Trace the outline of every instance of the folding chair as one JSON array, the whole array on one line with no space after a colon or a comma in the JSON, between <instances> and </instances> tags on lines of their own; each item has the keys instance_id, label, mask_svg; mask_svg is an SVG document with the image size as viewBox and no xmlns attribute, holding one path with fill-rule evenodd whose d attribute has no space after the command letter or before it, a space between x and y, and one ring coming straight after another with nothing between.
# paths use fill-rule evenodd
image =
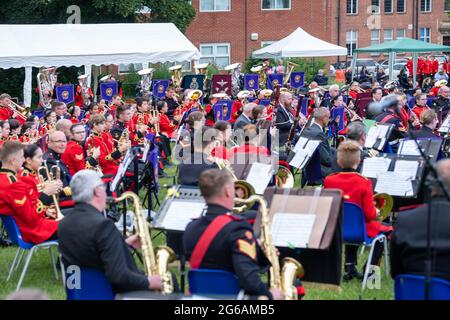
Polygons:
<instances>
[{"instance_id":1,"label":"folding chair","mask_svg":"<svg viewBox=\"0 0 450 320\"><path fill-rule=\"evenodd\" d=\"M56 280L58 280L58 273L56 269L56 261L52 251L52 247L58 248L58 241L48 241L38 244L29 243L24 241L22 237L21 233L13 217L11 216L1 215L1 219L11 241L18 246L16 254L10 268L6 281L9 281L12 275L18 268L21 262L25 252L28 250L28 252L22 272L16 288L16 291L20 289L22 283L28 268L31 259L35 251L39 249L49 249L50 256L55 277Z\"/></svg>"},{"instance_id":2,"label":"folding chair","mask_svg":"<svg viewBox=\"0 0 450 320\"><path fill-rule=\"evenodd\" d=\"M87 268L78 268L79 274L73 274L65 272L67 279L73 276L76 279L73 283L68 280L66 282L66 290L67 300L114 300L114 293L111 284L103 273L95 269Z\"/></svg>"},{"instance_id":3,"label":"folding chair","mask_svg":"<svg viewBox=\"0 0 450 320\"><path fill-rule=\"evenodd\" d=\"M240 288L239 281L236 275L230 272L225 271L221 270L209 269L193 269L188 272L189 289L191 294L208 295L236 295L240 292Z\"/></svg>"},{"instance_id":4,"label":"folding chair","mask_svg":"<svg viewBox=\"0 0 450 320\"><path fill-rule=\"evenodd\" d=\"M384 243L384 260L386 277L388 274L388 252L387 239L384 234L380 234L373 238L368 238L366 231L365 220L362 208L355 204L348 202L344 202L344 215L343 238L345 243L351 245L361 245L365 247L370 247L368 259L364 272L364 276L362 286L362 290L364 290L367 283L370 268L370 264L376 242Z\"/></svg>"}]
</instances>

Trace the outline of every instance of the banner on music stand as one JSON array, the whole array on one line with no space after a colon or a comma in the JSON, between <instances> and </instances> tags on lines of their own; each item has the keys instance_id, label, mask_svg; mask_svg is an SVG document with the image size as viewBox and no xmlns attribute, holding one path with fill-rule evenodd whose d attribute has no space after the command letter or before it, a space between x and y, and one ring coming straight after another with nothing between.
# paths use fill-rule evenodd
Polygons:
<instances>
[{"instance_id":1,"label":"banner on music stand","mask_svg":"<svg viewBox=\"0 0 450 320\"><path fill-rule=\"evenodd\" d=\"M244 77L244 90L248 90L250 91L254 90L255 92L259 90L259 75L257 74L245 74Z\"/></svg>"},{"instance_id":2,"label":"banner on music stand","mask_svg":"<svg viewBox=\"0 0 450 320\"><path fill-rule=\"evenodd\" d=\"M56 97L57 101L63 102L67 104L74 102L75 98L74 97L74 85L72 84L66 84L64 85L56 86Z\"/></svg>"},{"instance_id":3,"label":"banner on music stand","mask_svg":"<svg viewBox=\"0 0 450 320\"><path fill-rule=\"evenodd\" d=\"M231 118L231 113L233 100L220 100L215 104L213 108L214 112L214 117L215 121L221 120L225 121L229 121Z\"/></svg>"},{"instance_id":4,"label":"banner on music stand","mask_svg":"<svg viewBox=\"0 0 450 320\"><path fill-rule=\"evenodd\" d=\"M309 99L305 97L304 97L302 101L300 112L305 116L307 116L308 105Z\"/></svg>"},{"instance_id":5,"label":"banner on music stand","mask_svg":"<svg viewBox=\"0 0 450 320\"><path fill-rule=\"evenodd\" d=\"M292 72L290 78L290 85L291 87L296 89L304 87L304 72Z\"/></svg>"},{"instance_id":6,"label":"banner on music stand","mask_svg":"<svg viewBox=\"0 0 450 320\"><path fill-rule=\"evenodd\" d=\"M204 83L205 75L194 75L190 74L192 75L185 75L183 78L181 86L184 90L188 89L195 90L199 90L203 91L204 89Z\"/></svg>"},{"instance_id":7,"label":"banner on music stand","mask_svg":"<svg viewBox=\"0 0 450 320\"><path fill-rule=\"evenodd\" d=\"M169 86L169 80L153 80L153 96L159 99L161 99L165 97L165 95L166 91Z\"/></svg>"},{"instance_id":8,"label":"banner on music stand","mask_svg":"<svg viewBox=\"0 0 450 320\"><path fill-rule=\"evenodd\" d=\"M118 94L118 84L116 81L112 81L112 82L101 83L100 86L100 92L101 98L109 102L111 102L113 97Z\"/></svg>"},{"instance_id":9,"label":"banner on music stand","mask_svg":"<svg viewBox=\"0 0 450 320\"><path fill-rule=\"evenodd\" d=\"M230 75L213 75L212 78L212 94L219 93L223 92L224 93L230 96L232 95L231 88L232 90L232 76Z\"/></svg>"},{"instance_id":10,"label":"banner on music stand","mask_svg":"<svg viewBox=\"0 0 450 320\"><path fill-rule=\"evenodd\" d=\"M337 131L340 131L344 129L344 107L337 107L332 110L332 117L333 121L337 124Z\"/></svg>"},{"instance_id":11,"label":"banner on music stand","mask_svg":"<svg viewBox=\"0 0 450 320\"><path fill-rule=\"evenodd\" d=\"M266 106L270 105L271 100L269 99L260 99L259 101L259 105L262 105L268 107Z\"/></svg>"},{"instance_id":12,"label":"banner on music stand","mask_svg":"<svg viewBox=\"0 0 450 320\"><path fill-rule=\"evenodd\" d=\"M274 88L278 85L282 86L283 84L283 79L284 75L282 74L270 74L268 75L267 84L267 89L274 90L276 89Z\"/></svg>"}]
</instances>

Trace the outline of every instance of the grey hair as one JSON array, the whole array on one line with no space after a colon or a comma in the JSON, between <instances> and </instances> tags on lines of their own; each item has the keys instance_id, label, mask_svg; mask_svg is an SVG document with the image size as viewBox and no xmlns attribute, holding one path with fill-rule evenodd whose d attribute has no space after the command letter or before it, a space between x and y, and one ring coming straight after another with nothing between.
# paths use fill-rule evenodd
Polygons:
<instances>
[{"instance_id":1,"label":"grey hair","mask_svg":"<svg viewBox=\"0 0 450 320\"><path fill-rule=\"evenodd\" d=\"M438 174L438 175L447 191L448 192L450 192L450 159L443 159L439 161L438 161L436 165L436 170ZM433 189L435 190L435 194L439 195L443 194L442 190L436 185L434 185Z\"/></svg>"},{"instance_id":2,"label":"grey hair","mask_svg":"<svg viewBox=\"0 0 450 320\"><path fill-rule=\"evenodd\" d=\"M329 109L325 107L319 107L314 110L314 119L320 119L324 118L328 113L329 115Z\"/></svg>"},{"instance_id":3,"label":"grey hair","mask_svg":"<svg viewBox=\"0 0 450 320\"><path fill-rule=\"evenodd\" d=\"M347 135L348 139L356 141L358 141L362 136L366 135L365 129L365 125L361 122L357 121L356 122L352 122L348 125L347 130Z\"/></svg>"},{"instance_id":4,"label":"grey hair","mask_svg":"<svg viewBox=\"0 0 450 320\"><path fill-rule=\"evenodd\" d=\"M70 186L72 190L72 199L77 203L89 203L93 199L94 195L94 189L99 186L103 184L100 174L92 170L85 169L78 172L74 175L70 183Z\"/></svg>"},{"instance_id":5,"label":"grey hair","mask_svg":"<svg viewBox=\"0 0 450 320\"><path fill-rule=\"evenodd\" d=\"M252 103L248 103L244 106L243 111L246 112L251 112L257 105L258 104Z\"/></svg>"},{"instance_id":6,"label":"grey hair","mask_svg":"<svg viewBox=\"0 0 450 320\"><path fill-rule=\"evenodd\" d=\"M329 87L329 91L336 90L336 89L339 90L340 89L339 86L340 85L334 84Z\"/></svg>"},{"instance_id":7,"label":"grey hair","mask_svg":"<svg viewBox=\"0 0 450 320\"><path fill-rule=\"evenodd\" d=\"M291 96L293 95L289 92L284 91L286 92L281 92L280 95L280 101L283 102L289 97L287 96Z\"/></svg>"}]
</instances>

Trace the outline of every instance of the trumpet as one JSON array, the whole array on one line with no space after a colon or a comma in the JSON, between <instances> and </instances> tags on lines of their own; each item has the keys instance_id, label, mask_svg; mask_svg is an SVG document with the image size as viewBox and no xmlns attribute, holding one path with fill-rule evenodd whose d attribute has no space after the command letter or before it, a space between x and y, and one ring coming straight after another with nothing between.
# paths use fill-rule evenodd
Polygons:
<instances>
[{"instance_id":1,"label":"trumpet","mask_svg":"<svg viewBox=\"0 0 450 320\"><path fill-rule=\"evenodd\" d=\"M25 121L26 121L27 117L29 114L29 108L26 108L22 107L13 101L11 100L8 101L7 106L12 112L13 110L13 115L20 118Z\"/></svg>"},{"instance_id":2,"label":"trumpet","mask_svg":"<svg viewBox=\"0 0 450 320\"><path fill-rule=\"evenodd\" d=\"M149 276L158 275L162 278L163 286L162 294L169 294L174 291L174 287L171 274L168 270L168 264L175 259L175 254L173 250L166 246L159 247L155 255L149 230L148 223L144 218L141 212L140 199L135 193L129 191L125 192L119 197L115 199L115 203L129 199L133 202L137 233L140 239L145 272Z\"/></svg>"},{"instance_id":3,"label":"trumpet","mask_svg":"<svg viewBox=\"0 0 450 320\"><path fill-rule=\"evenodd\" d=\"M55 165L51 167L51 170L49 170L46 162L44 159L44 165L39 168L38 171L38 178L40 182L41 187L47 182L58 180L60 179L60 170L59 166ZM56 219L57 221L62 220L64 216L62 214L59 204L58 195L54 194L53 193L52 198L55 208L57 216Z\"/></svg>"},{"instance_id":4,"label":"trumpet","mask_svg":"<svg viewBox=\"0 0 450 320\"><path fill-rule=\"evenodd\" d=\"M155 132L156 132L155 136L158 137L159 135L160 130L159 119L160 115L158 111L156 110L150 110L150 114L152 118L158 118L157 122L154 124Z\"/></svg>"},{"instance_id":5,"label":"trumpet","mask_svg":"<svg viewBox=\"0 0 450 320\"><path fill-rule=\"evenodd\" d=\"M286 300L297 300L298 296L297 291L293 283L297 277L302 277L304 273L303 266L295 259L289 257L283 258L283 266L281 270L276 248L272 239L269 213L265 199L262 196L254 195L246 199L242 199L236 198L234 202L244 204L258 202L261 215L261 234L260 238L263 250L267 258L271 262L270 272L270 287L281 290L284 294Z\"/></svg>"},{"instance_id":6,"label":"trumpet","mask_svg":"<svg viewBox=\"0 0 450 320\"><path fill-rule=\"evenodd\" d=\"M363 120L355 111L344 105L344 108L349 112L351 117L350 116L350 121L363 121Z\"/></svg>"}]
</instances>

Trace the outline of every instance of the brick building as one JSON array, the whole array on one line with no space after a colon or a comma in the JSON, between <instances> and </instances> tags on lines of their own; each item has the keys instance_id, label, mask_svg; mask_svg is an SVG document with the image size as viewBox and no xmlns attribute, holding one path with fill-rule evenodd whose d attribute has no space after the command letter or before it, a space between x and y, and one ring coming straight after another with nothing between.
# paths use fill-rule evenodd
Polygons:
<instances>
[{"instance_id":1,"label":"brick building","mask_svg":"<svg viewBox=\"0 0 450 320\"><path fill-rule=\"evenodd\" d=\"M348 48L351 55L353 49L402 37L410 37L438 43L450 44L450 23L448 17L450 6L450 0L192 0L191 2L198 14L187 30L186 35L200 50L204 57L201 62L210 61L222 66L236 62L242 62L254 50L286 36L299 26L316 37Z\"/></svg>"}]
</instances>

